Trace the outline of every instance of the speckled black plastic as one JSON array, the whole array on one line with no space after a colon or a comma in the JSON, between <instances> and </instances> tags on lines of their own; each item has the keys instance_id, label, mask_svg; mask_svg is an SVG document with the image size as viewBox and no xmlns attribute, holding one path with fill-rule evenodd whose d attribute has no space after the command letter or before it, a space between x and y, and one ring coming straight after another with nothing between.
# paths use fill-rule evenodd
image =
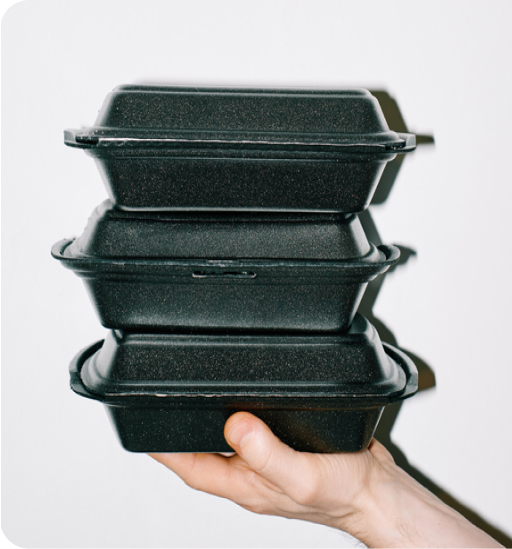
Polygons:
<instances>
[{"instance_id":1,"label":"speckled black plastic","mask_svg":"<svg viewBox=\"0 0 512 549\"><path fill-rule=\"evenodd\" d=\"M369 254L372 250L358 217L353 214L307 214L279 212L129 212L117 209L107 200L94 210L82 235L70 244L69 255L75 257L118 258L154 258L261 259L269 258L283 259L344 260L362 258Z\"/></svg>"},{"instance_id":2,"label":"speckled black plastic","mask_svg":"<svg viewBox=\"0 0 512 549\"><path fill-rule=\"evenodd\" d=\"M122 444L128 450L140 452L193 452L230 451L223 437L223 426L230 414L242 410L250 411L262 418L283 441L298 450L319 452L358 451L368 447L384 405L410 396L417 390L417 372L413 363L399 350L382 344L374 328L359 314L347 333L333 335L299 336L159 335L110 332L104 342L98 342L77 355L70 366L71 386L76 393L105 403Z\"/></svg>"},{"instance_id":3,"label":"speckled black plastic","mask_svg":"<svg viewBox=\"0 0 512 549\"><path fill-rule=\"evenodd\" d=\"M392 246L370 246L368 254L352 260L257 259L153 258L99 258L73 254L72 240L64 240L54 244L52 255L83 279L101 322L105 327L141 331L211 330L254 331L278 330L293 331L336 331L348 329L368 282L389 268L399 258L399 250Z\"/></svg>"},{"instance_id":4,"label":"speckled black plastic","mask_svg":"<svg viewBox=\"0 0 512 549\"><path fill-rule=\"evenodd\" d=\"M410 134L398 134L389 130L377 100L366 90L321 91L317 90L265 90L131 86L120 86L108 95L94 126L83 130L66 130L65 144L82 148L95 158L111 199L118 207L126 209L187 210L208 209L322 211L357 212L367 208L386 163L402 153L415 149L415 137Z\"/></svg>"}]
</instances>

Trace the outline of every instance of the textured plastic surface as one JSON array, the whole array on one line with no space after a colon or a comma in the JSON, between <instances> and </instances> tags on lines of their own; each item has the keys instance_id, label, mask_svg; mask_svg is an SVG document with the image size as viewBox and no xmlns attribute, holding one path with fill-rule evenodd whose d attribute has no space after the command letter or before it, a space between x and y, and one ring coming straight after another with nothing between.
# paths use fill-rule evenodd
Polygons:
<instances>
[{"instance_id":1,"label":"textured plastic surface","mask_svg":"<svg viewBox=\"0 0 512 549\"><path fill-rule=\"evenodd\" d=\"M128 212L115 208L110 201L104 201L92 214L83 234L70 245L68 255L75 257L119 258L192 258L225 259L259 258L338 260L361 258L369 254L372 250L357 216L338 214L314 214L247 212Z\"/></svg>"},{"instance_id":2,"label":"textured plastic surface","mask_svg":"<svg viewBox=\"0 0 512 549\"><path fill-rule=\"evenodd\" d=\"M326 211L359 212L367 207L386 163L400 152L407 152L415 148L415 137L410 134L398 134L389 130L377 100L366 90L315 91L311 90L265 90L121 86L108 95L94 126L83 130L67 130L64 137L67 145L83 148L96 159L111 199L117 206L128 209L193 210L204 209Z\"/></svg>"},{"instance_id":3,"label":"textured plastic surface","mask_svg":"<svg viewBox=\"0 0 512 549\"><path fill-rule=\"evenodd\" d=\"M104 258L73 256L72 241L64 239L53 246L52 255L82 278L103 325L110 328L145 331L204 330L208 329L237 330L339 331L349 327L368 282L389 268L399 257L398 248L391 246L370 247L370 251L362 257L352 260L250 259Z\"/></svg>"},{"instance_id":4,"label":"textured plastic surface","mask_svg":"<svg viewBox=\"0 0 512 549\"><path fill-rule=\"evenodd\" d=\"M94 344L76 356L70 367L72 389L79 394L101 401L106 405L122 444L128 450L142 452L175 452L230 451L223 437L223 426L228 416L237 411L248 410L261 417L282 440L298 450L326 452L339 451L358 451L368 446L383 408L391 402L411 396L417 390L417 372L414 365L403 353L389 346L383 346L374 328L358 314L348 333L318 336L263 336L122 334L111 332L105 341Z\"/></svg>"}]
</instances>

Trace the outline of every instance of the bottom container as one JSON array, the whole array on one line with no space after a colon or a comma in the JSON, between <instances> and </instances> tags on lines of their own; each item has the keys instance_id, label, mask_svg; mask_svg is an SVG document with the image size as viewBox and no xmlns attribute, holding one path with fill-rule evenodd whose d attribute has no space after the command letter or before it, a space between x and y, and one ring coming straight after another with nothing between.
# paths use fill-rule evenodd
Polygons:
<instances>
[{"instance_id":1,"label":"bottom container","mask_svg":"<svg viewBox=\"0 0 512 549\"><path fill-rule=\"evenodd\" d=\"M381 342L373 326L359 314L346 333L319 335L210 335L142 334L110 332L105 340L88 347L76 356L70 367L72 389L79 394L104 403L123 446L128 450L138 452L231 452L223 436L225 420L236 411L250 411L263 420L281 440L297 450L315 452L360 451L368 446L384 407L389 403L409 397L417 390L417 371L412 361L399 350Z\"/></svg>"}]
</instances>

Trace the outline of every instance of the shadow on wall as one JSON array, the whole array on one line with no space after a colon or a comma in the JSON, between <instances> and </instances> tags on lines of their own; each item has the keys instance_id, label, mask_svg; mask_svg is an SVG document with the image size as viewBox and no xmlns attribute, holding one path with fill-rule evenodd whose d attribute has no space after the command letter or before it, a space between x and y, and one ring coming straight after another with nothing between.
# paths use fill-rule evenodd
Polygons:
<instances>
[{"instance_id":1,"label":"shadow on wall","mask_svg":"<svg viewBox=\"0 0 512 549\"><path fill-rule=\"evenodd\" d=\"M512 547L512 539L500 530L490 524L475 512L463 504L409 463L404 453L392 441L391 432L403 402L398 402L385 407L374 436L391 452L397 464L421 484L445 503L454 509L506 547ZM396 339L388 327L373 314L373 308L386 276L405 264L411 256L416 255L415 250L402 246L398 246L401 252L400 261L386 273L369 283L358 310L376 327L382 341L398 347ZM387 164L374 195L369 209L359 214L360 221L369 240L376 245L383 244L371 216L372 208L385 202L388 198L405 157L403 153ZM396 102L385 90L369 90L378 100L391 130L398 132L409 132ZM401 348L414 362L418 370L418 391L424 391L435 387L435 374L429 365L422 359L408 350ZM416 135L417 145L434 144L433 136L424 135Z\"/></svg>"}]
</instances>

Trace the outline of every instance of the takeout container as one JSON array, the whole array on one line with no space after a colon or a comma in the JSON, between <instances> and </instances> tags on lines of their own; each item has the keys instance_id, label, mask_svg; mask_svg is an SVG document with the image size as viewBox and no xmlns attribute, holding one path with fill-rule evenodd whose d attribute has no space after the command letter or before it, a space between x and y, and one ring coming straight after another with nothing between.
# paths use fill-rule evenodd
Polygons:
<instances>
[{"instance_id":1,"label":"takeout container","mask_svg":"<svg viewBox=\"0 0 512 549\"><path fill-rule=\"evenodd\" d=\"M417 372L413 363L403 352L381 342L374 327L362 315L357 315L350 329L343 334L305 335L206 335L142 334L110 332L104 342L99 342L78 353L70 367L72 389L81 395L104 403L123 446L128 450L138 452L222 452L231 450L223 438L224 421L235 411L250 411L265 421L279 438L297 450L314 452L359 451L368 446L384 406L413 395L417 388Z\"/></svg>"},{"instance_id":2,"label":"takeout container","mask_svg":"<svg viewBox=\"0 0 512 549\"><path fill-rule=\"evenodd\" d=\"M104 326L134 331L219 330L239 330L335 331L348 329L368 282L397 262L399 251L395 246L376 247L367 241L357 216L352 215L222 214L201 212L181 214L122 212L106 201L93 214L82 236L74 240L63 240L53 246L52 255L82 278Z\"/></svg>"},{"instance_id":3,"label":"takeout container","mask_svg":"<svg viewBox=\"0 0 512 549\"><path fill-rule=\"evenodd\" d=\"M404 352L382 343L374 327L356 311L368 283L399 260L399 248L370 244L356 214L367 208L387 162L415 148L415 136L390 131L376 99L366 90L317 91L190 88L155 86L120 86L108 95L93 127L65 132L65 144L84 149L97 163L110 197L94 211L81 237L56 242L51 254L83 279L102 324L111 329L105 339L81 351L70 365L71 387L77 394L103 402L124 448L137 452L230 452L223 435L226 418L243 409L260 417L283 442L298 450L315 452L360 451L368 446L384 407L417 391L417 370Z\"/></svg>"},{"instance_id":4,"label":"takeout container","mask_svg":"<svg viewBox=\"0 0 512 549\"><path fill-rule=\"evenodd\" d=\"M367 207L387 162L415 148L415 136L390 131L377 100L366 90L321 91L315 90L268 90L142 86L119 86L108 95L94 125L90 128L65 131L65 144L82 148L96 160L111 200L120 208L151 210L277 210L359 212Z\"/></svg>"}]
</instances>

